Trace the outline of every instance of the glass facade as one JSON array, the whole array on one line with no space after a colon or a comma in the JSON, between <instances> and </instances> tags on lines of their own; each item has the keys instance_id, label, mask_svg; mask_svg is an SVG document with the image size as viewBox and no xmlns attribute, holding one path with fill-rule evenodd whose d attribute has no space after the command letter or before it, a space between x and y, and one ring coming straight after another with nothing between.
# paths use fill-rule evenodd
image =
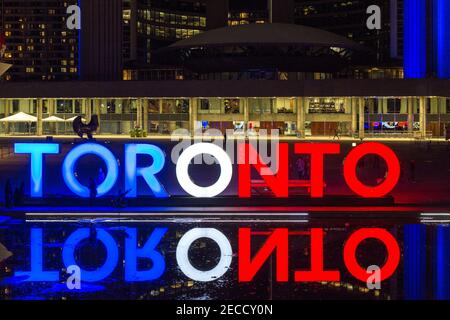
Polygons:
<instances>
[{"instance_id":1,"label":"glass facade","mask_svg":"<svg viewBox=\"0 0 450 320\"><path fill-rule=\"evenodd\" d=\"M78 54L78 30L69 30L66 26L67 15L66 10L69 5L77 4L77 0L67 1L52 0L44 1L34 1L23 0L19 1L2 1L0 8L0 22L2 26L2 31L6 44L6 48L2 60L13 65L9 71L4 75L4 80L22 81L27 80L72 80L78 78Z\"/></svg>"},{"instance_id":2,"label":"glass facade","mask_svg":"<svg viewBox=\"0 0 450 320\"><path fill-rule=\"evenodd\" d=\"M22 112L36 117L36 121L26 122L3 122L0 131L4 135L18 134L29 135L38 135L37 117L43 122L41 134L72 135L71 121L80 114L87 122L92 115L99 115L100 125L97 135L130 135L137 129L142 131L141 135L168 134L181 128L193 131L200 129L217 129L223 132L228 129L233 129L237 133L255 135L262 129L268 130L279 129L281 136L297 135L300 131L305 136L328 136L391 137L412 138L418 136L440 138L444 137L450 124L450 98L444 97L368 97L364 98L344 97L212 97L208 98L84 98L34 99L0 99L0 122L6 117ZM58 117L57 121L46 122L50 116ZM43 111L39 116L38 107Z\"/></svg>"}]
</instances>

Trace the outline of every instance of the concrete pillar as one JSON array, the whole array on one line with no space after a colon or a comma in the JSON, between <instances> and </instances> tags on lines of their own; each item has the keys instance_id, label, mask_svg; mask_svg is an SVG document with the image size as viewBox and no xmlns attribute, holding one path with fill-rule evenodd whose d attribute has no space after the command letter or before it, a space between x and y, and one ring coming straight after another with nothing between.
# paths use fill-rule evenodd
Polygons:
<instances>
[{"instance_id":1,"label":"concrete pillar","mask_svg":"<svg viewBox=\"0 0 450 320\"><path fill-rule=\"evenodd\" d=\"M243 98L239 100L242 101L243 105L244 124L244 129L246 136L248 131L249 113L249 99L247 98Z\"/></svg>"},{"instance_id":2,"label":"concrete pillar","mask_svg":"<svg viewBox=\"0 0 450 320\"><path fill-rule=\"evenodd\" d=\"M10 99L6 99L5 104L5 117L6 117L10 115L12 111L12 100ZM9 123L4 123L5 127L5 133L9 134L8 133L10 132L10 128Z\"/></svg>"},{"instance_id":3,"label":"concrete pillar","mask_svg":"<svg viewBox=\"0 0 450 320\"><path fill-rule=\"evenodd\" d=\"M439 99L439 114L444 115L447 113L446 102L447 98L441 97Z\"/></svg>"},{"instance_id":4,"label":"concrete pillar","mask_svg":"<svg viewBox=\"0 0 450 320\"><path fill-rule=\"evenodd\" d=\"M436 114L440 113L438 111L438 98L436 97L434 97L430 99L430 113L432 114Z\"/></svg>"},{"instance_id":5,"label":"concrete pillar","mask_svg":"<svg viewBox=\"0 0 450 320\"><path fill-rule=\"evenodd\" d=\"M352 134L354 137L357 131L357 98L351 98L352 119L352 123L351 128Z\"/></svg>"},{"instance_id":6,"label":"concrete pillar","mask_svg":"<svg viewBox=\"0 0 450 320\"><path fill-rule=\"evenodd\" d=\"M404 98L404 97L400 99L401 101L400 112L398 113L403 114L407 114L408 112L408 103L407 98Z\"/></svg>"},{"instance_id":7,"label":"concrete pillar","mask_svg":"<svg viewBox=\"0 0 450 320\"><path fill-rule=\"evenodd\" d=\"M194 137L196 133L197 128L196 127L197 118L198 108L198 99L194 98L190 98L189 101L189 112L190 118L189 125L189 130L192 138L193 137Z\"/></svg>"},{"instance_id":8,"label":"concrete pillar","mask_svg":"<svg viewBox=\"0 0 450 320\"><path fill-rule=\"evenodd\" d=\"M378 99L378 114L387 114L388 104L388 98L383 97Z\"/></svg>"},{"instance_id":9,"label":"concrete pillar","mask_svg":"<svg viewBox=\"0 0 450 320\"><path fill-rule=\"evenodd\" d=\"M305 138L305 99L304 97L300 97L298 98L297 99L297 133L299 138Z\"/></svg>"},{"instance_id":10,"label":"concrete pillar","mask_svg":"<svg viewBox=\"0 0 450 320\"><path fill-rule=\"evenodd\" d=\"M38 136L42 136L43 134L43 99L37 99L37 103L36 114L37 118L36 131L36 135Z\"/></svg>"},{"instance_id":11,"label":"concrete pillar","mask_svg":"<svg viewBox=\"0 0 450 320\"><path fill-rule=\"evenodd\" d=\"M408 131L411 135L413 133L414 119L414 112L413 103L413 99L412 97L408 97L407 100L408 118Z\"/></svg>"},{"instance_id":12,"label":"concrete pillar","mask_svg":"<svg viewBox=\"0 0 450 320\"><path fill-rule=\"evenodd\" d=\"M92 113L92 102L93 100L89 98L85 99L82 100L85 101L85 118L87 123L89 123L91 119Z\"/></svg>"},{"instance_id":13,"label":"concrete pillar","mask_svg":"<svg viewBox=\"0 0 450 320\"><path fill-rule=\"evenodd\" d=\"M136 122L135 126L139 128L142 128L142 107L143 103L142 99L138 99L136 102L136 106L137 110L136 115Z\"/></svg>"},{"instance_id":14,"label":"concrete pillar","mask_svg":"<svg viewBox=\"0 0 450 320\"><path fill-rule=\"evenodd\" d=\"M98 133L102 132L101 131L101 106L102 100L100 99L94 99L94 114L98 116L98 120L99 126L97 132Z\"/></svg>"},{"instance_id":15,"label":"concrete pillar","mask_svg":"<svg viewBox=\"0 0 450 320\"><path fill-rule=\"evenodd\" d=\"M158 99L159 109L159 114L162 114L163 112L163 99Z\"/></svg>"},{"instance_id":16,"label":"concrete pillar","mask_svg":"<svg viewBox=\"0 0 450 320\"><path fill-rule=\"evenodd\" d=\"M142 127L144 131L149 132L149 128L148 124L149 124L148 118L149 100L147 99L143 99L143 104L142 111L143 117L142 115L143 123Z\"/></svg>"},{"instance_id":17,"label":"concrete pillar","mask_svg":"<svg viewBox=\"0 0 450 320\"><path fill-rule=\"evenodd\" d=\"M359 116L359 137L360 139L364 139L365 135L364 124L364 98L358 98Z\"/></svg>"},{"instance_id":18,"label":"concrete pillar","mask_svg":"<svg viewBox=\"0 0 450 320\"><path fill-rule=\"evenodd\" d=\"M420 97L419 100L419 114L420 118L419 123L420 121L420 127L421 137L424 138L426 137L426 98L424 97Z\"/></svg>"}]
</instances>

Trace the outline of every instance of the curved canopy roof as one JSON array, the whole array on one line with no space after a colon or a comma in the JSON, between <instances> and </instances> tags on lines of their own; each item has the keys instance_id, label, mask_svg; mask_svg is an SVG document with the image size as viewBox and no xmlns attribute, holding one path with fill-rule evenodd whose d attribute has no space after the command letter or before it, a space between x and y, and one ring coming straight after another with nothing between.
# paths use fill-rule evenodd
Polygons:
<instances>
[{"instance_id":1,"label":"curved canopy roof","mask_svg":"<svg viewBox=\"0 0 450 320\"><path fill-rule=\"evenodd\" d=\"M189 70L200 73L245 71L246 70L271 70L317 72L335 72L341 70L352 58L356 57L355 53L366 51L364 47L357 43L344 37L325 31L314 28L292 24L276 24L251 24L227 27L211 30L177 42L156 52L156 57L160 64L175 65L181 66Z\"/></svg>"},{"instance_id":2,"label":"curved canopy roof","mask_svg":"<svg viewBox=\"0 0 450 320\"><path fill-rule=\"evenodd\" d=\"M190 38L178 41L165 49L176 49L200 46L221 46L245 44L246 45L293 45L320 46L339 47L357 50L365 49L357 43L344 37L322 30L310 27L292 24L273 23L271 24L251 24L220 28L201 33Z\"/></svg>"}]
</instances>

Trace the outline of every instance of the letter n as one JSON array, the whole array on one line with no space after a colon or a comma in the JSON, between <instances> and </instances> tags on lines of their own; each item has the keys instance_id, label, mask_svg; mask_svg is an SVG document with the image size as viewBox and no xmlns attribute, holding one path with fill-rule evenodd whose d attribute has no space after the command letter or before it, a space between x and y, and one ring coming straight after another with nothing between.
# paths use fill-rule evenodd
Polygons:
<instances>
[{"instance_id":1,"label":"letter n","mask_svg":"<svg viewBox=\"0 0 450 320\"><path fill-rule=\"evenodd\" d=\"M288 229L284 228L276 228L260 249L255 255L253 259L251 257L251 228L240 228L239 233L238 272L239 282L250 282L261 268L273 252L276 251L276 280L279 282L288 282Z\"/></svg>"},{"instance_id":2,"label":"letter n","mask_svg":"<svg viewBox=\"0 0 450 320\"><path fill-rule=\"evenodd\" d=\"M251 189L252 185L251 176L251 165L255 168L260 176L262 177L264 182L278 198L288 197L288 144L284 143L279 143L277 149L277 156L276 157L278 170L276 174L265 164L263 162L260 156L251 144L240 144L238 147L238 155L239 159L238 164L239 182L238 193L240 198L247 198L251 197ZM255 163L251 163L250 159L255 159ZM272 174L267 174L267 172L272 172Z\"/></svg>"}]
</instances>

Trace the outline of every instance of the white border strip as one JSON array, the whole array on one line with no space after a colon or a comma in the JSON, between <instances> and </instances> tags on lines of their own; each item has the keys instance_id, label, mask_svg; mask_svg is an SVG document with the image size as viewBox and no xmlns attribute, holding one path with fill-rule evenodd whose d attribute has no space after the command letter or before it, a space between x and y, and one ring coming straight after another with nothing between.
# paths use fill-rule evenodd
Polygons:
<instances>
[{"instance_id":1,"label":"white border strip","mask_svg":"<svg viewBox=\"0 0 450 320\"><path fill-rule=\"evenodd\" d=\"M135 217L138 216L164 217L189 216L204 216L208 217L225 216L247 216L251 217L266 216L292 217L299 216L304 217L310 215L307 213L256 213L252 212L246 213L233 213L235 212L226 213L220 212L222 213L188 213L184 212L182 213L172 212L160 213L156 213L128 212L130 213L120 212L105 213L97 212L86 212L64 213L55 213L47 212L43 213L35 212L30 213L26 213L25 215L30 217L35 216L50 216L59 217L64 216L68 217L75 216L102 216L106 217L111 216L124 216L122 217L131 216Z\"/></svg>"},{"instance_id":2,"label":"white border strip","mask_svg":"<svg viewBox=\"0 0 450 320\"><path fill-rule=\"evenodd\" d=\"M171 220L165 219L144 219L140 220L132 219L130 220L124 219L120 220L115 220L93 221L85 221L85 223L144 223L174 223L178 224L189 223L256 223L260 224L271 223L307 223L310 221L305 219L301 220L244 220L240 219L232 220L213 220L186 219L182 220L170 219ZM30 220L26 220L27 223L83 223L83 221L77 220L69 220L65 219L63 220L53 219L34 219Z\"/></svg>"}]
</instances>

